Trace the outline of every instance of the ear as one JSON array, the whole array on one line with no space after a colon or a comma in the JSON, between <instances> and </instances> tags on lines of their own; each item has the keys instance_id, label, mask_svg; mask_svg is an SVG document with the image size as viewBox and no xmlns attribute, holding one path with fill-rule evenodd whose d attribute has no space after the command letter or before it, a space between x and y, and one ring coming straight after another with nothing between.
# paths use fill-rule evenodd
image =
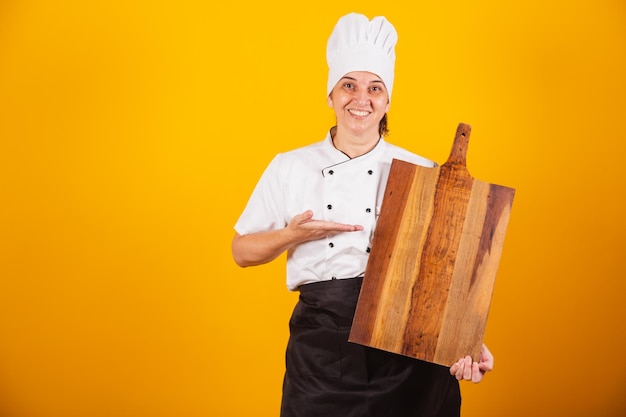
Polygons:
<instances>
[{"instance_id":1,"label":"ear","mask_svg":"<svg viewBox=\"0 0 626 417\"><path fill-rule=\"evenodd\" d=\"M328 106L332 108L333 106L333 101L331 95L329 94L327 98L327 100Z\"/></svg>"},{"instance_id":2,"label":"ear","mask_svg":"<svg viewBox=\"0 0 626 417\"><path fill-rule=\"evenodd\" d=\"M388 104L387 102L385 113L388 113L389 111L390 105L390 101L388 101Z\"/></svg>"}]
</instances>

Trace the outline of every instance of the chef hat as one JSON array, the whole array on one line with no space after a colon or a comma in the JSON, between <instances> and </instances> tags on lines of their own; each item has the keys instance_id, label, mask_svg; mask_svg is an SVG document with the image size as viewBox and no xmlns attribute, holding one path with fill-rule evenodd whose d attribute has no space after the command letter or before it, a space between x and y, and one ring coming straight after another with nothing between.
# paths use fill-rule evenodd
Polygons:
<instances>
[{"instance_id":1,"label":"chef hat","mask_svg":"<svg viewBox=\"0 0 626 417\"><path fill-rule=\"evenodd\" d=\"M392 24L383 16L374 17L371 21L363 14L351 13L340 18L336 24L328 40L326 56L329 70L327 89L328 96L338 81L346 74L353 71L365 71L373 73L379 76L385 84L390 99L393 85L394 75L395 53L394 48L397 41L397 34Z\"/></svg>"}]
</instances>

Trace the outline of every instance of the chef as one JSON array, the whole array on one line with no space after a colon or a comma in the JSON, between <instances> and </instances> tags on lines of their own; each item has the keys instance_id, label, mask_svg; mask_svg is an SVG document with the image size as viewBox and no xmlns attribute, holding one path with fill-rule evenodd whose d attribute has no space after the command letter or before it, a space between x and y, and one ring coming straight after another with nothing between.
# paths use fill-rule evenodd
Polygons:
<instances>
[{"instance_id":1,"label":"chef","mask_svg":"<svg viewBox=\"0 0 626 417\"><path fill-rule=\"evenodd\" d=\"M287 348L281 417L310 416L336 417L429 416L459 416L461 400L458 379L470 379L477 383L492 366L493 358L485 347L480 363L463 358L450 368L347 342L370 250L392 160L399 159L427 167L437 166L434 162L387 142L388 120L394 77L396 30L385 17L377 16L370 20L362 14L351 13L339 19L328 41L326 57L329 69L326 98L336 117L336 124L330 128L323 139L306 146L277 154L265 169L236 224L231 248L236 264L243 267L264 264L287 252L286 286L290 291L300 291L290 322L290 337ZM299 103L305 116L308 104Z\"/></svg>"}]
</instances>

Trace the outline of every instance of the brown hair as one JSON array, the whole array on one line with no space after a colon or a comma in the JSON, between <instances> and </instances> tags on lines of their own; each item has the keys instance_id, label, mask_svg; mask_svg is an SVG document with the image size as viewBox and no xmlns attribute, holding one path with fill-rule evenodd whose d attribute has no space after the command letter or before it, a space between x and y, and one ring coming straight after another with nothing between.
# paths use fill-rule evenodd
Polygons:
<instances>
[{"instance_id":1,"label":"brown hair","mask_svg":"<svg viewBox=\"0 0 626 417\"><path fill-rule=\"evenodd\" d=\"M380 119L379 126L379 134L381 137L386 136L389 134L388 123L387 117L387 113L386 112L381 120Z\"/></svg>"}]
</instances>

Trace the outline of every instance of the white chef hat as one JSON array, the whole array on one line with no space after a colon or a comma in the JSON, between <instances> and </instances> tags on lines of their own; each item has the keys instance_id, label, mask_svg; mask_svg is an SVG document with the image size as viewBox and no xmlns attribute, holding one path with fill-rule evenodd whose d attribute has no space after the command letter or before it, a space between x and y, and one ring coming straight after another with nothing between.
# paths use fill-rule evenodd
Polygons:
<instances>
[{"instance_id":1,"label":"white chef hat","mask_svg":"<svg viewBox=\"0 0 626 417\"><path fill-rule=\"evenodd\" d=\"M327 94L328 96L338 81L346 74L353 71L366 71L378 75L384 83L390 98L393 86L394 76L395 53L394 48L397 41L397 33L392 24L383 16L374 17L371 21L364 15L356 13L349 13L338 20L328 40L326 54L329 71L327 86Z\"/></svg>"}]
</instances>

